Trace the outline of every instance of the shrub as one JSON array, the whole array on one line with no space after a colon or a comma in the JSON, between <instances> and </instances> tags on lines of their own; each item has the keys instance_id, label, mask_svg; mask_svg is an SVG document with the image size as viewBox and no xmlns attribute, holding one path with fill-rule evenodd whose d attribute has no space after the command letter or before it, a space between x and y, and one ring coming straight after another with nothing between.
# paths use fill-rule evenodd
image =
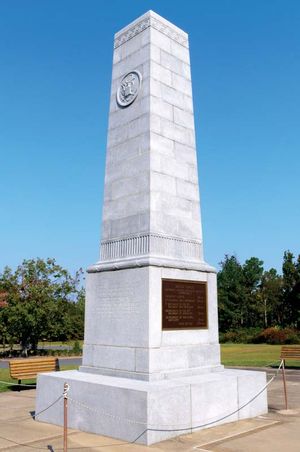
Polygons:
<instances>
[{"instance_id":1,"label":"shrub","mask_svg":"<svg viewBox=\"0 0 300 452\"><path fill-rule=\"evenodd\" d=\"M254 339L254 343L265 343L274 345L287 344L296 344L300 343L300 336L298 331L290 328L281 329L283 328L277 327L271 327L264 330L257 335Z\"/></svg>"},{"instance_id":2,"label":"shrub","mask_svg":"<svg viewBox=\"0 0 300 452\"><path fill-rule=\"evenodd\" d=\"M72 351L72 354L77 355L81 355L82 353L82 349L81 349L79 341L75 341L73 347L71 351Z\"/></svg>"},{"instance_id":3,"label":"shrub","mask_svg":"<svg viewBox=\"0 0 300 452\"><path fill-rule=\"evenodd\" d=\"M260 331L260 328L257 328L253 327L251 328L246 328L235 330L231 330L224 333L220 333L219 339L221 344L222 343L227 343L225 342L234 343L252 343L254 338L257 336Z\"/></svg>"}]
</instances>

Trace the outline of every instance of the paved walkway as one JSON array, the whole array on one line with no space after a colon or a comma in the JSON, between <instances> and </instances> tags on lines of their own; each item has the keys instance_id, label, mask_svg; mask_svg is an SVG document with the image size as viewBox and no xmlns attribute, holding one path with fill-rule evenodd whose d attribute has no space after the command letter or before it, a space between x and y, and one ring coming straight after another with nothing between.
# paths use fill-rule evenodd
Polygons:
<instances>
[{"instance_id":1,"label":"paved walkway","mask_svg":"<svg viewBox=\"0 0 300 452\"><path fill-rule=\"evenodd\" d=\"M186 435L154 445L149 447L126 443L106 437L81 432L74 430L69 430L68 443L68 451L81 452L95 451L116 452L158 452L167 451L172 452L258 452L299 452L300 448L300 370L288 370L289 411L283 410L284 404L281 377L277 378L268 388L269 411L267 415L248 420L231 423ZM27 390L19 392L8 392L0 394L0 451L22 452L45 451L59 452L63 450L62 428L48 424L36 422L31 418L30 413L34 411L35 397L35 390ZM268 375L272 374L273 370L268 370Z\"/></svg>"}]
</instances>

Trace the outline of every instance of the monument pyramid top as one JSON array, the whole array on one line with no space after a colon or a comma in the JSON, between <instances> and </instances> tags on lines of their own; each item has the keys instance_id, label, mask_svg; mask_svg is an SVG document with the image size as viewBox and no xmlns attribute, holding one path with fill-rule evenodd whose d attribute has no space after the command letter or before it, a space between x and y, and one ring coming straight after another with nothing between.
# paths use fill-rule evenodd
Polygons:
<instances>
[{"instance_id":1,"label":"monument pyramid top","mask_svg":"<svg viewBox=\"0 0 300 452\"><path fill-rule=\"evenodd\" d=\"M170 38L174 40L183 46L188 48L188 34L161 16L151 10L150 10L132 22L115 34L114 44L114 48L116 48L123 44L146 29L151 27L161 32Z\"/></svg>"}]
</instances>

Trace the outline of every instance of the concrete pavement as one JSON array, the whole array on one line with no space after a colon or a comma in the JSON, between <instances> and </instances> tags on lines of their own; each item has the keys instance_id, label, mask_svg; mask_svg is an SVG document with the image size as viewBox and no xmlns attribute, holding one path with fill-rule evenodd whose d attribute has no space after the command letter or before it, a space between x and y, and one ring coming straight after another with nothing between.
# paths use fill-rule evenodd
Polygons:
<instances>
[{"instance_id":1,"label":"concrete pavement","mask_svg":"<svg viewBox=\"0 0 300 452\"><path fill-rule=\"evenodd\" d=\"M152 452L172 451L177 452L254 452L283 452L298 452L300 448L300 370L288 370L288 379L289 410L285 412L281 377L280 376L268 387L269 409L269 414L254 419L241 421L219 426L189 434L148 447L120 441L110 438L72 430L68 430L68 451L85 452L89 451L122 452L144 452L148 450ZM62 427L55 426L34 421L30 414L34 409L35 389L18 392L13 391L0 394L0 451L10 451L14 452L46 450L54 452L62 451L63 446ZM58 409L62 409L61 400L58 404ZM275 371L269 370L270 375Z\"/></svg>"}]
</instances>

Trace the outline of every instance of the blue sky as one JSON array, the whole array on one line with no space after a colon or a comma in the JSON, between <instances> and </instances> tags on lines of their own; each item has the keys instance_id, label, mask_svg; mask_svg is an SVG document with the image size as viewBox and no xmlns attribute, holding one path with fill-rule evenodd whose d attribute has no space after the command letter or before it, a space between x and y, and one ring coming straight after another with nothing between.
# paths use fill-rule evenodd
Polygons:
<instances>
[{"instance_id":1,"label":"blue sky","mask_svg":"<svg viewBox=\"0 0 300 452\"><path fill-rule=\"evenodd\" d=\"M109 2L97 0L0 0L0 148L1 166L0 189L0 272L6 264L14 267L26 257L55 257L59 263L74 271L98 260L109 96L114 33L151 8L189 33L190 42L205 257L210 264L217 265L226 254L235 253L242 261L252 256L262 258L267 269L272 266L280 270L284 250L289 249L296 254L300 254L300 133L300 2L296 0L159 0L113 0Z\"/></svg>"}]
</instances>

